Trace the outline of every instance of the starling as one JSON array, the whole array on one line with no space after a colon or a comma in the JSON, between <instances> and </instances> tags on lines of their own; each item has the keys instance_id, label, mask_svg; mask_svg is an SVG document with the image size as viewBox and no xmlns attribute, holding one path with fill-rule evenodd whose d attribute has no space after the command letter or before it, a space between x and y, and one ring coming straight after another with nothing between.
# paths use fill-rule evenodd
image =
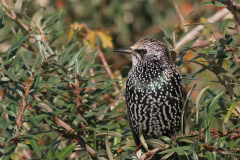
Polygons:
<instances>
[{"instance_id":1,"label":"starling","mask_svg":"<svg viewBox=\"0 0 240 160\"><path fill-rule=\"evenodd\" d=\"M125 94L129 121L133 134L134 139L137 146L141 144L139 137L139 126L143 123L142 133L145 139L157 139L162 136L166 136L171 137L180 131L180 119L186 95L185 86L182 80L182 78L171 59L168 47L159 41L151 38L142 38L132 46L130 48L114 50L116 51L130 54L132 59L132 67L128 74L128 78L126 84L126 92Z\"/></svg>"}]
</instances>

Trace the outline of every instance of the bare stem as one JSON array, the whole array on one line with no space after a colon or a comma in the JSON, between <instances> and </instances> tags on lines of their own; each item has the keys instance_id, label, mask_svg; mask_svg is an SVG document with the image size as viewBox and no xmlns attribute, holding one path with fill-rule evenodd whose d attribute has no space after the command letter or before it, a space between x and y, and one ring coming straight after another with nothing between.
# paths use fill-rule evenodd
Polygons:
<instances>
[{"instance_id":1,"label":"bare stem","mask_svg":"<svg viewBox=\"0 0 240 160\"><path fill-rule=\"evenodd\" d=\"M174 6L177 12L181 22L184 28L184 31L187 32L188 30L187 26L186 25L183 17L176 3L174 3Z\"/></svg>"}]
</instances>

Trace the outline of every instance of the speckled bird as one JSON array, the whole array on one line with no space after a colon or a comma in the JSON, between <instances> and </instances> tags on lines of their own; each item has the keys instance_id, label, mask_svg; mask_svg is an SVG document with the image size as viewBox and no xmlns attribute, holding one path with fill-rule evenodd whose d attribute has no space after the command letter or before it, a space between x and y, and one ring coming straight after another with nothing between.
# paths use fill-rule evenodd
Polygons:
<instances>
[{"instance_id":1,"label":"speckled bird","mask_svg":"<svg viewBox=\"0 0 240 160\"><path fill-rule=\"evenodd\" d=\"M140 146L139 133L139 128L142 122L144 122L142 131L145 139L156 139L162 136L166 136L171 137L180 130L180 119L186 95L185 87L180 74L171 60L169 49L160 41L150 38L143 38L129 48L125 49L118 49L114 51L130 54L132 59L132 67L128 74L128 78L126 84L126 92L125 94L129 121L133 134L136 145Z\"/></svg>"}]
</instances>

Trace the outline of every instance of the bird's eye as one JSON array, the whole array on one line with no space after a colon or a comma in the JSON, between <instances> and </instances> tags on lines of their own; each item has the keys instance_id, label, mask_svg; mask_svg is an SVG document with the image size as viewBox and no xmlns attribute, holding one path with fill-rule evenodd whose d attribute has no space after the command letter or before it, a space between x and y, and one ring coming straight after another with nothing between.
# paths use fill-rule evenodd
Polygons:
<instances>
[{"instance_id":1,"label":"bird's eye","mask_svg":"<svg viewBox=\"0 0 240 160\"><path fill-rule=\"evenodd\" d=\"M137 51L140 55L144 55L146 52L146 50L145 49L137 49L139 50L134 50Z\"/></svg>"}]
</instances>

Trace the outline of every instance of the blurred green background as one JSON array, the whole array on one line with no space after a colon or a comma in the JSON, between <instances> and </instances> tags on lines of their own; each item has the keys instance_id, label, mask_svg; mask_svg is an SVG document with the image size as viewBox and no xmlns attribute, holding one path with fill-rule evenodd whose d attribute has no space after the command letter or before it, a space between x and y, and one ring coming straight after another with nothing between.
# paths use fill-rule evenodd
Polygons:
<instances>
[{"instance_id":1,"label":"blurred green background","mask_svg":"<svg viewBox=\"0 0 240 160\"><path fill-rule=\"evenodd\" d=\"M186 24L194 23L205 22L207 18L222 8L210 5L198 8L193 14L189 15L196 7L204 1L198 1L184 0L180 1L170 0L123 0L119 1L111 0L42 0L32 1L31 6L26 8L24 20L29 21L28 17L32 17L34 13L42 7L43 14L43 18L53 13L63 12L55 30L61 30L62 37L52 44L57 47L62 46L63 48L69 38L68 36L71 30L71 25L76 24L81 24L85 23L88 28L93 31L98 30L104 30L112 39L112 47L101 48L109 65L118 79L121 72L121 77L126 77L131 65L130 56L112 52L114 48L125 48L130 46L143 37L150 37L155 38L164 42L163 38L165 36L161 28L165 26L168 28L170 33L175 32L176 39L184 33L184 29L173 3L175 3L185 21ZM205 36L200 38L200 40L209 39L213 36L217 36L221 34L212 26L207 26L203 31ZM196 71L198 71L201 66L189 64L184 67L180 70L182 74L192 74ZM17 31L16 25L6 19L6 26L10 25L12 27L5 28L5 32L3 39L13 35L13 28ZM0 51L6 51L10 45L11 38L9 41L4 41L0 46ZM200 78L213 80L217 77L211 76L210 72L205 72L204 75L200 74ZM195 56L189 51L184 57L185 60L190 60ZM211 84L206 81L197 86L201 88L204 86ZM188 90L197 81L193 81L187 86ZM13 2L11 1L5 1L10 7L13 7ZM95 61L101 63L100 57L97 57ZM97 44L101 45L101 41L97 37ZM193 92L193 98L197 93ZM192 24L188 29L193 28ZM81 39L82 35L77 36Z\"/></svg>"},{"instance_id":2,"label":"blurred green background","mask_svg":"<svg viewBox=\"0 0 240 160\"><path fill-rule=\"evenodd\" d=\"M78 27L79 29L77 36L80 42L79 45L80 47L86 44L89 44L86 54L99 49L95 46L99 46L113 74L115 79L123 79L125 82L128 72L131 67L131 61L128 55L112 52L116 48L126 48L132 45L142 37L151 37L167 43L164 39L165 35L162 28L167 27L172 39L175 35L176 40L185 33L184 26L179 17L183 17L188 30L196 25L187 25L194 23L206 23L208 18L223 8L211 5L207 5L199 8L190 15L189 14L200 4L205 1L181 0L183 1L169 0L33 0L23 0L24 4L32 3L24 10L23 23L30 24L32 19L39 13L43 12L43 19L46 19L54 13L61 13L61 18L56 23L55 31L48 34L54 34L61 37L50 45L53 49L60 48L64 49L75 31ZM191 95L192 101L194 102L200 90L209 85L211 90L218 94L220 91L225 90L224 86L219 83L209 82L212 81L218 81L216 76L207 70L197 76L196 78L205 80L193 80L188 83L186 87L188 91L194 84L198 85ZM7 51L14 41L14 36L19 29L15 23L6 16L5 23L4 34L0 46L0 51L3 52ZM209 40L213 37L218 37L222 35L217 26L211 25L206 25L198 42ZM190 77L203 67L195 63L190 63L179 70L184 77ZM190 49L183 57L184 60L190 60L198 55ZM24 51L23 53L30 59L34 59L38 53L33 54L22 47L19 52ZM55 138L56 134L50 136L48 140L44 141L40 141L39 144L43 145ZM5 0L9 8L13 8L15 1L9 0ZM218 20L220 22L227 17L232 18L230 12ZM103 65L102 59L99 55L94 61ZM113 101L110 95L104 95L103 102L107 96L109 101ZM225 63L225 70L229 67L227 60ZM235 87L235 92L238 96L240 91ZM109 74L106 74L106 79L109 79ZM105 70L104 66L98 70ZM118 103L124 100L119 98ZM119 86L124 89L124 84ZM60 147L65 148L66 144ZM125 91L120 89L121 93ZM85 59L90 59L89 56ZM200 58L197 60L204 60ZM0 95L3 94L1 90ZM225 97L229 98L227 94ZM121 110L116 112L123 112Z\"/></svg>"}]
</instances>

